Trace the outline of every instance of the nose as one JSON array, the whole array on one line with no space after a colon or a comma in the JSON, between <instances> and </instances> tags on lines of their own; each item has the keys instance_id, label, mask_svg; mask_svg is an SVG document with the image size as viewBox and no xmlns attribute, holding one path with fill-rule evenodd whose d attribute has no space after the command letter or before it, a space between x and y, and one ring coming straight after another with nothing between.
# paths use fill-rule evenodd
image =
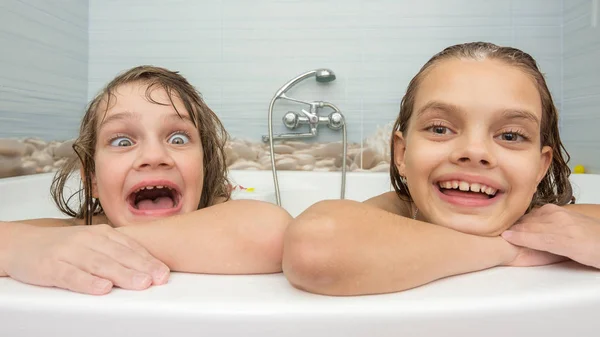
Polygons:
<instances>
[{"instance_id":1,"label":"nose","mask_svg":"<svg viewBox=\"0 0 600 337\"><path fill-rule=\"evenodd\" d=\"M493 139L489 139L486 137L472 134L470 135L462 135L456 143L455 141L455 147L451 154L451 161L458 165L465 166L489 168L495 167L497 164L497 159L493 152Z\"/></svg>"},{"instance_id":2,"label":"nose","mask_svg":"<svg viewBox=\"0 0 600 337\"><path fill-rule=\"evenodd\" d=\"M169 168L174 166L174 161L169 151L164 144L157 140L158 141L146 141L141 144L139 144L137 156L134 165L135 169L146 169L150 168L154 169L159 168Z\"/></svg>"}]
</instances>

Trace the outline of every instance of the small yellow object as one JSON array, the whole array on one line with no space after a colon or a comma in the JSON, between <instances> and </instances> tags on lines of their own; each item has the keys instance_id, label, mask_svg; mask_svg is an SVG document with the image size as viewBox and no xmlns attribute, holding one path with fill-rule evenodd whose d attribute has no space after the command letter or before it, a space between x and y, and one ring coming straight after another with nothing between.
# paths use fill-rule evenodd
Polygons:
<instances>
[{"instance_id":1,"label":"small yellow object","mask_svg":"<svg viewBox=\"0 0 600 337\"><path fill-rule=\"evenodd\" d=\"M581 174L585 173L585 167L582 165L576 165L574 168L573 172L576 174Z\"/></svg>"},{"instance_id":2,"label":"small yellow object","mask_svg":"<svg viewBox=\"0 0 600 337\"><path fill-rule=\"evenodd\" d=\"M249 192L254 192L255 188L249 187L251 188L247 188L246 191Z\"/></svg>"}]
</instances>

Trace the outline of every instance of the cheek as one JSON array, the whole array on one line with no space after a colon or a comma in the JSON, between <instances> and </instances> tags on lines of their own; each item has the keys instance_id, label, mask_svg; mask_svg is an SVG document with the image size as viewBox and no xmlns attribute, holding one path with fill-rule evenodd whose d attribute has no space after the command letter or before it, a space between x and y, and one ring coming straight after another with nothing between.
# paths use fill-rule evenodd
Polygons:
<instances>
[{"instance_id":1,"label":"cheek","mask_svg":"<svg viewBox=\"0 0 600 337\"><path fill-rule=\"evenodd\" d=\"M518 189L527 195L527 197L531 197L537 188L537 181L538 169L541 164L538 153L537 157L535 154L533 155L518 157L513 156L513 157L505 161L505 171L507 175L509 175L514 189Z\"/></svg>"},{"instance_id":2,"label":"cheek","mask_svg":"<svg viewBox=\"0 0 600 337\"><path fill-rule=\"evenodd\" d=\"M190 183L198 186L201 191L204 175L204 171L203 158L202 154L195 154L193 155L188 155L181 158L182 167L183 173L188 181Z\"/></svg>"},{"instance_id":3,"label":"cheek","mask_svg":"<svg viewBox=\"0 0 600 337\"><path fill-rule=\"evenodd\" d=\"M419 176L431 174L430 170L437 166L440 162L445 160L448 156L449 150L442 144L432 144L420 141L415 141L407 148L405 160L407 175L417 175Z\"/></svg>"},{"instance_id":4,"label":"cheek","mask_svg":"<svg viewBox=\"0 0 600 337\"><path fill-rule=\"evenodd\" d=\"M107 195L115 195L116 191L120 188L123 178L118 174L116 170L103 167L96 167L96 186L98 195L100 199L105 201L111 198L106 198Z\"/></svg>"},{"instance_id":5,"label":"cheek","mask_svg":"<svg viewBox=\"0 0 600 337\"><path fill-rule=\"evenodd\" d=\"M105 202L103 203L110 202L110 198L108 196L120 195L123 184L129 167L126 160L117 160L112 157L102 153L102 151L97 151L95 159L95 174L98 197L102 200Z\"/></svg>"}]
</instances>

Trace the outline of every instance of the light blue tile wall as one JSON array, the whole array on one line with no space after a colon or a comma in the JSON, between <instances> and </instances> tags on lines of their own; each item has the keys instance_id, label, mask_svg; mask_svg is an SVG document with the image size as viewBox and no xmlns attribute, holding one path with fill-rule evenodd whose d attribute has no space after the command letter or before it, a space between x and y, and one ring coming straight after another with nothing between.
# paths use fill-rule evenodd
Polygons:
<instances>
[{"instance_id":1,"label":"light blue tile wall","mask_svg":"<svg viewBox=\"0 0 600 337\"><path fill-rule=\"evenodd\" d=\"M337 80L327 85L318 85L313 81L303 83L289 93L310 100L323 99L337 104L346 115L349 127L349 140L358 142L376 131L377 127L395 120L401 98L409 81L428 58L447 45L474 40L486 40L500 44L521 47L538 59L557 101L562 101L561 70L562 0L303 0L207 0L203 1L185 0L172 1L156 0L90 0L89 35L89 98L119 71L140 64L156 64L179 70L203 93L207 102L219 115L233 136L259 141L261 135L265 133L268 104L276 90L295 75L319 67L329 67L337 73ZM279 125L283 112L299 106L280 102L275 113L275 125ZM319 140L326 141L339 139L339 135L325 130Z\"/></svg>"},{"instance_id":2,"label":"light blue tile wall","mask_svg":"<svg viewBox=\"0 0 600 337\"><path fill-rule=\"evenodd\" d=\"M572 165L583 164L591 173L600 173L600 32L597 1L595 6L593 0L570 0L564 2L564 66L563 87L564 92L562 122L562 136L565 144L572 157Z\"/></svg>"},{"instance_id":3,"label":"light blue tile wall","mask_svg":"<svg viewBox=\"0 0 600 337\"><path fill-rule=\"evenodd\" d=\"M62 140L74 137L78 131L78 126L87 100L88 46L88 2L79 0L1 0L0 8L0 138L27 137L39 137L47 140L56 139Z\"/></svg>"}]
</instances>

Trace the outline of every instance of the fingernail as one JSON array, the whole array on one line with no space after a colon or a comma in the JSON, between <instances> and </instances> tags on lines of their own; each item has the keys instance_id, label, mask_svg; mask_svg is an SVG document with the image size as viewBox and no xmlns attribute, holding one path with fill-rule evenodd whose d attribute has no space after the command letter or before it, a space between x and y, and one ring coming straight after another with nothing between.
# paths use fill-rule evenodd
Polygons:
<instances>
[{"instance_id":1,"label":"fingernail","mask_svg":"<svg viewBox=\"0 0 600 337\"><path fill-rule=\"evenodd\" d=\"M138 273L133 276L133 281L134 285L143 287L145 286L149 286L152 280L151 279L149 275Z\"/></svg>"},{"instance_id":2,"label":"fingernail","mask_svg":"<svg viewBox=\"0 0 600 337\"><path fill-rule=\"evenodd\" d=\"M110 281L102 279L97 279L93 281L92 286L96 292L105 292L109 290L112 286L112 284Z\"/></svg>"},{"instance_id":3,"label":"fingernail","mask_svg":"<svg viewBox=\"0 0 600 337\"><path fill-rule=\"evenodd\" d=\"M165 267L162 267L154 271L153 276L157 283L162 283L166 281L168 277L169 271L169 269Z\"/></svg>"},{"instance_id":4,"label":"fingernail","mask_svg":"<svg viewBox=\"0 0 600 337\"><path fill-rule=\"evenodd\" d=\"M507 238L512 236L513 235L513 231L509 230L504 231L501 235L502 237Z\"/></svg>"}]
</instances>

